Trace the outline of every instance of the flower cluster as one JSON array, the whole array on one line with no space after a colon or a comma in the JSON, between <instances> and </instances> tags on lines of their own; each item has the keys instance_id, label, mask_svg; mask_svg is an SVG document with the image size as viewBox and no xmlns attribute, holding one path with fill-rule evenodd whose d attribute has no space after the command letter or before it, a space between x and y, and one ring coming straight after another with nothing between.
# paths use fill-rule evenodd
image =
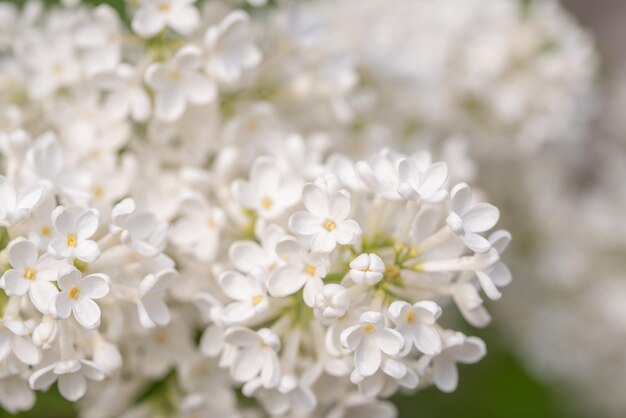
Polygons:
<instances>
[{"instance_id":1,"label":"flower cluster","mask_svg":"<svg viewBox=\"0 0 626 418\"><path fill-rule=\"evenodd\" d=\"M416 390L433 384L445 392L456 389L458 363L476 363L486 352L482 340L452 330L456 310L473 326L485 326L490 319L482 298L497 299L512 277L500 257L511 237L506 231L492 231L500 213L467 185L473 166L460 146L437 155L424 151L402 154L380 146L405 140L397 119L368 118L385 89L371 91L366 81L367 65L317 19L311 20L297 8L265 7L258 0L235 10L229 2L211 1L200 6L189 0L143 0L127 3L127 23L109 6L89 7L67 0L64 7L45 9L39 1L31 0L21 8L0 2L0 151L2 155L0 218L3 302L0 359L0 405L11 412L32 408L35 392L57 384L62 397L80 402L80 415L92 417L225 416L395 416L395 408L385 400L399 389Z\"/></svg>"},{"instance_id":2,"label":"flower cluster","mask_svg":"<svg viewBox=\"0 0 626 418\"><path fill-rule=\"evenodd\" d=\"M445 328L438 323L443 308L454 303L469 322L480 327L490 320L482 303L481 290L492 300L500 297L499 287L507 285L512 277L499 257L511 238L504 230L484 236L498 221L499 211L491 204L474 202L470 187L463 182L450 188L446 163L432 163L430 154L400 155L385 149L367 160L355 162L342 154L332 154L316 176L308 178L284 169L277 160L260 157L252 165L249 180L236 180L232 186L233 196L255 221L252 239L236 241L228 249L231 268L219 273L218 280L224 299L201 293L197 296L211 320L202 337L202 351L209 356L219 356L219 364L229 369L232 379L243 384L243 394L257 398L271 415L282 415L290 411L310 411L343 408L343 414L357 394L365 400L392 395L398 388L414 389L432 384L444 391L453 391L457 384L457 363L475 363L486 353L483 341ZM337 392L329 401L320 395L321 385L329 385ZM301 193L293 194L298 182L302 184Z\"/></svg>"},{"instance_id":3,"label":"flower cluster","mask_svg":"<svg viewBox=\"0 0 626 418\"><path fill-rule=\"evenodd\" d=\"M129 340L143 331L169 322L169 311L163 300L164 292L176 277L173 260L164 254L167 225L156 218L152 213L137 209L132 198L125 199L114 205L109 201L98 200L100 193L59 179L81 179L80 168L90 170L100 162L88 158L73 166L67 163L67 159L53 134L46 133L32 140L25 131L17 131L1 138L12 154L7 156L7 176L0 176L0 192L2 196L3 270L0 285L4 291L2 325L2 394L0 401L5 409L12 411L30 408L34 402L33 390L47 389L56 382L62 396L74 402L86 394L88 380L99 381L120 371L122 360L117 341Z\"/></svg>"}]
</instances>

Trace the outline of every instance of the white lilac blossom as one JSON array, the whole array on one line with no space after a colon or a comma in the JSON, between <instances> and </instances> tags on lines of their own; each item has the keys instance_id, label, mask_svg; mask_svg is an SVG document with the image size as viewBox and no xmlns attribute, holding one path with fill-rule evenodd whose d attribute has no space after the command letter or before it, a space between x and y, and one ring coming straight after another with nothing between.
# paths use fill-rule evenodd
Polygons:
<instances>
[{"instance_id":1,"label":"white lilac blossom","mask_svg":"<svg viewBox=\"0 0 626 418\"><path fill-rule=\"evenodd\" d=\"M13 412L32 408L35 392L57 385L62 396L77 403L80 415L105 418L160 415L240 417L247 414L283 416L393 417L397 411L386 399L399 390L412 391L434 384L447 392L456 386L456 362L476 362L485 352L481 341L450 329L441 321L443 310L459 311L472 325L485 326L490 318L482 298L496 299L512 278L501 257L511 236L505 231L490 232L501 215L494 206L474 201L466 174L475 168L460 146L442 156L411 143L412 154L393 151L389 146L406 143L407 118L393 107L371 110L390 98L367 78L369 62L320 21L297 8L269 7L248 14L223 1L143 0L127 3L128 26L110 8L76 3L41 9L33 1L21 11L9 4L0 9L0 86L0 257L2 261L0 337L0 406ZM259 402L241 402L241 395Z\"/></svg>"}]
</instances>

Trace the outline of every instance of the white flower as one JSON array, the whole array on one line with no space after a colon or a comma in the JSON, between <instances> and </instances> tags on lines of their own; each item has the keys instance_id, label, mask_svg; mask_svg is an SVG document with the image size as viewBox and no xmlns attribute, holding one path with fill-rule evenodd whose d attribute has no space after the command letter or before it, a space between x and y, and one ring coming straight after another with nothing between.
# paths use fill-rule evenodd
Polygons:
<instances>
[{"instance_id":1,"label":"white flower","mask_svg":"<svg viewBox=\"0 0 626 418\"><path fill-rule=\"evenodd\" d=\"M361 233L361 229L358 223L351 219L347 219L350 213L351 206L350 199L345 191L336 192L329 195L319 186L314 184L308 184L303 189L302 200L307 211L300 211L291 216L289 220L290 229L297 235L310 238L310 246L313 251L330 252L335 248L337 243L345 245L352 243Z\"/></svg>"},{"instance_id":2,"label":"white flower","mask_svg":"<svg viewBox=\"0 0 626 418\"><path fill-rule=\"evenodd\" d=\"M355 168L359 177L367 186L371 192L390 200L399 200L401 197L398 192L399 184L399 178L397 164L397 158L390 150L385 148L375 155L368 161L360 161L356 163Z\"/></svg>"},{"instance_id":3,"label":"white flower","mask_svg":"<svg viewBox=\"0 0 626 418\"><path fill-rule=\"evenodd\" d=\"M204 42L208 52L207 71L220 81L228 83L236 81L241 77L242 71L257 66L261 59L261 51L253 44L249 23L249 16L243 11L237 10L228 14L219 24L209 27L205 33Z\"/></svg>"},{"instance_id":4,"label":"white flower","mask_svg":"<svg viewBox=\"0 0 626 418\"><path fill-rule=\"evenodd\" d=\"M293 177L282 172L274 160L266 157L258 157L254 162L251 168L249 181L238 180L233 183L233 193L238 202L244 207L254 210L258 216L264 219L275 219L282 215L287 209L295 204L300 199L300 188L301 182Z\"/></svg>"},{"instance_id":5,"label":"white flower","mask_svg":"<svg viewBox=\"0 0 626 418\"><path fill-rule=\"evenodd\" d=\"M21 321L10 319L4 319L0 321L0 360L5 360L10 353L14 354L18 360L28 365L34 365L40 363L42 356L42 352L33 342L30 337L30 329Z\"/></svg>"},{"instance_id":6,"label":"white flower","mask_svg":"<svg viewBox=\"0 0 626 418\"><path fill-rule=\"evenodd\" d=\"M442 345L440 336L435 326L435 322L441 314L441 308L435 303L431 301L425 301L417 302L412 305L404 301L394 301L388 309L390 317L396 326L396 330L401 333L405 341L405 347L404 354L406 355L414 345L421 352L428 355L433 355L439 353Z\"/></svg>"},{"instance_id":7,"label":"white flower","mask_svg":"<svg viewBox=\"0 0 626 418\"><path fill-rule=\"evenodd\" d=\"M35 345L45 350L51 348L56 341L59 334L59 329L57 321L50 317L46 315L41 322L37 325L33 331L32 339Z\"/></svg>"},{"instance_id":8,"label":"white flower","mask_svg":"<svg viewBox=\"0 0 626 418\"><path fill-rule=\"evenodd\" d=\"M59 274L58 283L61 292L55 296L52 302L55 316L66 320L72 312L77 321L86 329L93 329L100 325L101 312L99 307L93 299L99 299L105 296L109 293L109 277L103 274L96 273L83 277L79 270L72 266L64 268Z\"/></svg>"},{"instance_id":9,"label":"white flower","mask_svg":"<svg viewBox=\"0 0 626 418\"><path fill-rule=\"evenodd\" d=\"M475 285L469 282L459 282L452 287L452 297L464 318L472 325L476 327L484 327L491 322L491 317L486 309Z\"/></svg>"},{"instance_id":10,"label":"white flower","mask_svg":"<svg viewBox=\"0 0 626 418\"><path fill-rule=\"evenodd\" d=\"M99 226L99 212L95 209L84 210L77 208L72 208L68 209L60 205L53 211L51 216L53 226L56 232L57 237L51 240L48 247L48 250L54 257L67 259L74 258L87 263L91 263L100 257L100 250L96 242L88 239L95 234Z\"/></svg>"},{"instance_id":11,"label":"white flower","mask_svg":"<svg viewBox=\"0 0 626 418\"><path fill-rule=\"evenodd\" d=\"M275 388L279 383L281 374L280 371L280 365L276 354L280 347L280 340L271 330L264 328L255 332L247 328L239 327L234 327L227 332L225 338L227 343L238 348L238 351L233 360L230 367L233 378L240 382L249 382L259 377L264 388Z\"/></svg>"},{"instance_id":12,"label":"white flower","mask_svg":"<svg viewBox=\"0 0 626 418\"><path fill-rule=\"evenodd\" d=\"M196 0L139 0L140 7L135 13L132 20L132 28L135 33L144 38L149 38L161 32L166 26L171 28L180 34L187 35L194 31L199 24L199 12L193 4Z\"/></svg>"},{"instance_id":13,"label":"white flower","mask_svg":"<svg viewBox=\"0 0 626 418\"><path fill-rule=\"evenodd\" d=\"M321 292L316 295L314 310L316 316L325 320L334 320L343 316L347 311L350 304L350 300L348 292L343 286L336 284L328 284L323 287Z\"/></svg>"},{"instance_id":14,"label":"white flower","mask_svg":"<svg viewBox=\"0 0 626 418\"><path fill-rule=\"evenodd\" d=\"M154 257L160 253L165 244L167 224L158 220L154 214L145 211L137 210L133 199L128 198L123 200L114 207L111 213L112 222L109 227L111 233L119 237L120 241L134 249L138 253L145 257Z\"/></svg>"},{"instance_id":15,"label":"white flower","mask_svg":"<svg viewBox=\"0 0 626 418\"><path fill-rule=\"evenodd\" d=\"M234 242L229 249L229 258L234 267L245 274L256 269L262 269L268 273L272 271L281 261L276 253L276 246L285 236L285 231L280 227L274 224L270 224L257 234L260 242L260 246L257 242L247 240Z\"/></svg>"},{"instance_id":16,"label":"white flower","mask_svg":"<svg viewBox=\"0 0 626 418\"><path fill-rule=\"evenodd\" d=\"M350 277L355 284L363 284L371 286L380 281L383 277L385 270L385 265L382 259L377 254L371 253L370 254L364 253L354 259L350 264Z\"/></svg>"},{"instance_id":17,"label":"white flower","mask_svg":"<svg viewBox=\"0 0 626 418\"><path fill-rule=\"evenodd\" d=\"M200 72L202 51L193 45L186 45L177 51L167 63L153 63L147 68L145 76L146 83L156 92L156 101L155 106L156 116L163 121L172 122L180 118L184 113L188 103L199 105L207 104L215 99L217 92L216 86L210 79Z\"/></svg>"},{"instance_id":18,"label":"white flower","mask_svg":"<svg viewBox=\"0 0 626 418\"><path fill-rule=\"evenodd\" d=\"M120 64L112 70L98 74L95 80L99 87L108 92L103 106L103 110L112 120L122 120L126 118L130 115L133 120L139 122L145 122L149 118L151 111L151 104L149 96L142 84L141 77L133 66L126 64Z\"/></svg>"},{"instance_id":19,"label":"white flower","mask_svg":"<svg viewBox=\"0 0 626 418\"><path fill-rule=\"evenodd\" d=\"M224 308L223 313L224 317L227 322L232 324L245 322L265 312L269 307L266 291L262 282L264 275L258 275L258 269L245 275L237 272L231 271L224 272L219 279L219 283L221 288L227 296L234 300Z\"/></svg>"},{"instance_id":20,"label":"white flower","mask_svg":"<svg viewBox=\"0 0 626 418\"><path fill-rule=\"evenodd\" d=\"M140 322L144 328L152 328L156 326L163 326L168 324L170 320L170 316L168 308L166 304L163 300L164 294L178 276L177 272L168 268L156 274L148 274L141 282L139 288L139 300L137 304Z\"/></svg>"},{"instance_id":21,"label":"white flower","mask_svg":"<svg viewBox=\"0 0 626 418\"><path fill-rule=\"evenodd\" d=\"M34 186L25 190L18 196L12 182L4 176L0 176L0 226L10 226L21 222L28 218L31 212L42 202L46 195L46 189L42 186Z\"/></svg>"},{"instance_id":22,"label":"white flower","mask_svg":"<svg viewBox=\"0 0 626 418\"><path fill-rule=\"evenodd\" d=\"M16 414L21 411L25 411L29 410L34 406L36 399L34 392L30 388L22 373L16 371L16 373L5 376L0 382L0 406L5 410L11 414ZM12 369L9 373L14 373Z\"/></svg>"},{"instance_id":23,"label":"white flower","mask_svg":"<svg viewBox=\"0 0 626 418\"><path fill-rule=\"evenodd\" d=\"M501 292L497 288L507 286L511 281L511 273L506 265L500 259L500 255L507 247L511 239L511 235L507 231L499 230L490 235L488 240L492 247L489 252L476 255L478 264L481 266L475 270L478 281L486 295L493 300L498 300L501 296Z\"/></svg>"},{"instance_id":24,"label":"white flower","mask_svg":"<svg viewBox=\"0 0 626 418\"><path fill-rule=\"evenodd\" d=\"M181 217L174 223L170 229L170 240L184 251L193 255L198 259L204 261L213 261L219 248L220 237L220 233L226 222L225 215L222 210L210 204L204 196L195 193L186 197L181 203Z\"/></svg>"},{"instance_id":25,"label":"white flower","mask_svg":"<svg viewBox=\"0 0 626 418\"><path fill-rule=\"evenodd\" d=\"M485 203L472 204L472 192L468 185L464 183L460 183L453 188L451 192L451 202L450 213L446 220L448 225L463 241L466 246L472 250L479 253L486 252L492 247L488 240L479 234L492 228L497 222L499 218L499 210L491 204Z\"/></svg>"},{"instance_id":26,"label":"white flower","mask_svg":"<svg viewBox=\"0 0 626 418\"><path fill-rule=\"evenodd\" d=\"M316 296L322 291L323 285L322 277L325 277L330 266L330 261L326 253L320 253L310 252L296 241L291 239L287 239L278 243L276 247L276 252L279 258L283 260L286 264L273 271L268 278L267 285L268 292L275 297L284 297L292 294L304 287L303 294L304 301L308 306L313 307L315 303Z\"/></svg>"},{"instance_id":27,"label":"white flower","mask_svg":"<svg viewBox=\"0 0 626 418\"><path fill-rule=\"evenodd\" d=\"M447 191L443 188L448 178L447 165L441 162L430 165L423 171L419 168L415 161L408 159L401 159L398 168L400 182L398 190L403 197L417 202L434 203L438 203L444 200L448 195Z\"/></svg>"},{"instance_id":28,"label":"white flower","mask_svg":"<svg viewBox=\"0 0 626 418\"><path fill-rule=\"evenodd\" d=\"M58 271L66 264L53 258L47 254L38 257L38 251L35 244L20 237L10 243L7 249L9 262L12 267L3 274L2 278L7 294L20 296L28 293L32 303L41 313L47 313L51 300L58 292L56 287L52 282L56 280Z\"/></svg>"},{"instance_id":29,"label":"white flower","mask_svg":"<svg viewBox=\"0 0 626 418\"><path fill-rule=\"evenodd\" d=\"M348 328L341 333L341 342L343 346L354 353L354 364L359 374L365 377L373 375L381 366L382 358L382 353L391 356L399 354L404 345L404 341L402 335L397 331L385 326L385 317L379 312L370 311L363 313L360 317L360 323Z\"/></svg>"},{"instance_id":30,"label":"white flower","mask_svg":"<svg viewBox=\"0 0 626 418\"><path fill-rule=\"evenodd\" d=\"M421 364L431 361L433 377L435 385L441 390L445 392L452 392L456 389L458 381L458 372L456 363L461 363L470 364L478 362L486 353L485 343L480 339L476 337L468 337L458 332L447 332L442 336L443 342L443 350L433 358L429 356L425 356L419 360Z\"/></svg>"},{"instance_id":31,"label":"white flower","mask_svg":"<svg viewBox=\"0 0 626 418\"><path fill-rule=\"evenodd\" d=\"M97 364L109 375L121 368L122 364L122 359L121 354L118 348L115 344L109 343L98 339L94 344L93 360Z\"/></svg>"},{"instance_id":32,"label":"white flower","mask_svg":"<svg viewBox=\"0 0 626 418\"><path fill-rule=\"evenodd\" d=\"M44 390L50 387L54 382L58 380L58 387L59 391L64 398L70 401L76 401L85 395L87 388L86 378L92 380L99 381L104 378L104 372L100 366L93 362L85 359L77 360L72 359L70 360L61 360L48 366L36 370L29 378L30 387L35 390Z\"/></svg>"}]
</instances>

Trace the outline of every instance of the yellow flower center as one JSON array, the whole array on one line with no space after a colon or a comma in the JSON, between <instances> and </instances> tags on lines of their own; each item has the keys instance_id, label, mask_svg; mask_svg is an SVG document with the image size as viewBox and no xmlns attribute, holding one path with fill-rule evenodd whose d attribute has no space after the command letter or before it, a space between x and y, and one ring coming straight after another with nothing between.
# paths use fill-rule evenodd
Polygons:
<instances>
[{"instance_id":1,"label":"yellow flower center","mask_svg":"<svg viewBox=\"0 0 626 418\"><path fill-rule=\"evenodd\" d=\"M416 315L414 311L408 311L406 315L406 319L407 323L412 324L416 321L415 320Z\"/></svg>"},{"instance_id":2,"label":"yellow flower center","mask_svg":"<svg viewBox=\"0 0 626 418\"><path fill-rule=\"evenodd\" d=\"M174 69L169 72L169 74L170 78L175 81L176 81L180 80L182 75L181 74L180 70L176 69Z\"/></svg>"},{"instance_id":3,"label":"yellow flower center","mask_svg":"<svg viewBox=\"0 0 626 418\"><path fill-rule=\"evenodd\" d=\"M58 62L53 65L53 73L58 76L62 75L63 74L65 70L65 66L61 63L58 63Z\"/></svg>"},{"instance_id":4,"label":"yellow flower center","mask_svg":"<svg viewBox=\"0 0 626 418\"><path fill-rule=\"evenodd\" d=\"M253 305L255 305L255 306L259 304L263 301L264 297L265 296L259 295L253 298Z\"/></svg>"},{"instance_id":5,"label":"yellow flower center","mask_svg":"<svg viewBox=\"0 0 626 418\"><path fill-rule=\"evenodd\" d=\"M329 231L333 231L337 226L335 222L331 220L326 220L324 225L327 230Z\"/></svg>"},{"instance_id":6,"label":"yellow flower center","mask_svg":"<svg viewBox=\"0 0 626 418\"><path fill-rule=\"evenodd\" d=\"M95 198L98 199L102 198L103 194L103 190L102 187L99 186L95 186L92 190L92 192Z\"/></svg>"},{"instance_id":7,"label":"yellow flower center","mask_svg":"<svg viewBox=\"0 0 626 418\"><path fill-rule=\"evenodd\" d=\"M210 218L208 221L208 225L211 229L215 229L217 228L217 224L213 218Z\"/></svg>"},{"instance_id":8,"label":"yellow flower center","mask_svg":"<svg viewBox=\"0 0 626 418\"><path fill-rule=\"evenodd\" d=\"M368 324L363 327L363 331L366 333L370 333L374 331L374 327L375 328L373 324Z\"/></svg>"},{"instance_id":9,"label":"yellow flower center","mask_svg":"<svg viewBox=\"0 0 626 418\"><path fill-rule=\"evenodd\" d=\"M36 277L36 271L30 268L26 268L25 270L24 277L25 278L28 280L34 280Z\"/></svg>"},{"instance_id":10,"label":"yellow flower center","mask_svg":"<svg viewBox=\"0 0 626 418\"><path fill-rule=\"evenodd\" d=\"M396 278L400 273L400 267L394 264L395 265L390 265L386 268L386 272L385 273L391 278Z\"/></svg>"},{"instance_id":11,"label":"yellow flower center","mask_svg":"<svg viewBox=\"0 0 626 418\"><path fill-rule=\"evenodd\" d=\"M313 276L314 276L316 272L316 268L315 267L310 265L306 265L305 267L305 271L308 275Z\"/></svg>"},{"instance_id":12,"label":"yellow flower center","mask_svg":"<svg viewBox=\"0 0 626 418\"><path fill-rule=\"evenodd\" d=\"M170 11L170 6L169 4L164 2L165 3L160 3L158 6L158 11L162 13L166 13Z\"/></svg>"},{"instance_id":13,"label":"yellow flower center","mask_svg":"<svg viewBox=\"0 0 626 418\"><path fill-rule=\"evenodd\" d=\"M259 125L257 119L255 118L249 118L244 124L244 130L247 132L253 132L257 130Z\"/></svg>"},{"instance_id":14,"label":"yellow flower center","mask_svg":"<svg viewBox=\"0 0 626 418\"><path fill-rule=\"evenodd\" d=\"M75 234L69 234L67 237L67 246L70 247L76 247L77 243L77 239Z\"/></svg>"},{"instance_id":15,"label":"yellow flower center","mask_svg":"<svg viewBox=\"0 0 626 418\"><path fill-rule=\"evenodd\" d=\"M270 209L273 205L273 201L269 198L265 197L261 199L261 206L266 210Z\"/></svg>"},{"instance_id":16,"label":"yellow flower center","mask_svg":"<svg viewBox=\"0 0 626 418\"><path fill-rule=\"evenodd\" d=\"M47 226L42 226L40 230L41 235L45 236L49 236L51 232L50 228Z\"/></svg>"},{"instance_id":17,"label":"yellow flower center","mask_svg":"<svg viewBox=\"0 0 626 418\"><path fill-rule=\"evenodd\" d=\"M71 299L75 299L79 296L80 292L80 290L78 287L74 286L72 286L69 291L69 298Z\"/></svg>"}]
</instances>

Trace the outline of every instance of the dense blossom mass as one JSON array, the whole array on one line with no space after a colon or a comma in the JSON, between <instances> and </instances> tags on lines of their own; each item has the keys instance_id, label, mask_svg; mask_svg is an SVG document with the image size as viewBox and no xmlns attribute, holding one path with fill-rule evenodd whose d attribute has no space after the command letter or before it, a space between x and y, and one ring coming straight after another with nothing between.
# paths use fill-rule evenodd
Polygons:
<instances>
[{"instance_id":1,"label":"dense blossom mass","mask_svg":"<svg viewBox=\"0 0 626 418\"><path fill-rule=\"evenodd\" d=\"M90 7L71 0L51 9L34 0L21 7L0 2L0 150L3 156L0 194L2 318L0 324L0 405L11 413L33 408L36 392L56 385L62 397L78 403L82 417L247 417L252 416L395 417L395 407L385 400L398 391L413 391L432 385L448 393L457 388L459 363L476 363L487 353L484 341L454 330L456 311L473 326L484 327L491 319L482 301L499 298L512 277L501 257L512 236L504 230L494 230L501 213L471 184L476 169L459 137L429 151L412 141L420 136L455 134L455 118L441 119L443 102L435 114L415 108L419 118L406 111L421 81L403 78L412 88L386 88L379 64L389 47L375 44L367 57L352 37L354 15L344 31L323 9L276 4L181 0L130 0L122 15L106 5ZM501 122L503 136L522 118L522 103L489 103L491 120ZM556 96L548 111L570 115L565 98ZM544 140L547 120L537 118L531 141ZM507 1L499 15L518 12L519 2ZM552 74L540 58L538 84ZM458 99L464 104L484 86L465 86L473 95ZM381 17L380 25L393 24L393 17ZM485 9L476 0L469 7ZM548 6L548 17L559 11Z\"/></svg>"}]
</instances>

